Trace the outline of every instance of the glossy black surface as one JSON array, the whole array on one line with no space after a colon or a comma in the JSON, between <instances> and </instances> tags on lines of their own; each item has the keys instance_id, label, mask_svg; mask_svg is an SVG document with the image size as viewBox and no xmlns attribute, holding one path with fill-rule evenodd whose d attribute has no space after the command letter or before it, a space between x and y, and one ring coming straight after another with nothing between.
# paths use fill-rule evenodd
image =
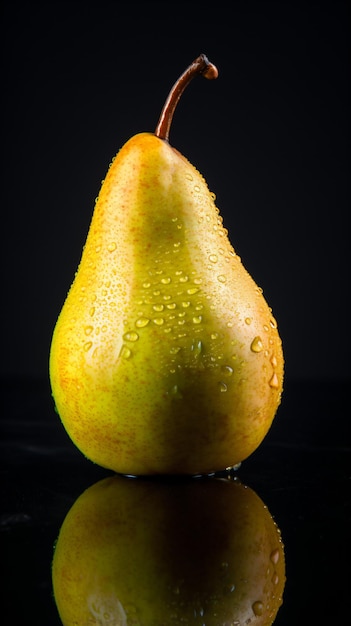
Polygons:
<instances>
[{"instance_id":1,"label":"glossy black surface","mask_svg":"<svg viewBox=\"0 0 351 626\"><path fill-rule=\"evenodd\" d=\"M335 625L344 622L349 607L347 573L349 568L350 498L350 444L348 424L346 417L350 388L349 383L287 382L281 407L270 431L260 448L243 464L237 473L241 481L253 489L265 503L280 528L285 547L287 577L283 602L274 626ZM54 410L47 382L29 381L3 381L1 388L1 568L6 577L1 604L2 623L15 625L55 626L61 624L52 595L51 564L54 543L65 515L83 490L111 473L90 463L77 451L66 435Z\"/></svg>"}]
</instances>

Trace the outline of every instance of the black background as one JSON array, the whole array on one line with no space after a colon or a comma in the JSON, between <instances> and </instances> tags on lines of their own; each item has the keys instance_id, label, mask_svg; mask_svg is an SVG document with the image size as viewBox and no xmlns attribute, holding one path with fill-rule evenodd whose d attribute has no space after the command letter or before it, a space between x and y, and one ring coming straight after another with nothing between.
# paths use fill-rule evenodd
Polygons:
<instances>
[{"instance_id":1,"label":"black background","mask_svg":"<svg viewBox=\"0 0 351 626\"><path fill-rule=\"evenodd\" d=\"M78 264L98 191L112 157L129 137L140 131L153 131L170 87L187 65L203 51L220 69L217 81L195 80L183 96L174 118L170 140L202 172L214 192L235 249L264 293L277 319L285 350L287 377L295 379L338 379L350 376L347 299L349 266L348 183L349 25L347 3L238 2L201 6L197 3L27 3L5 2L2 36L4 49L3 92L4 149L2 197L2 264L3 274L1 375L46 378L51 333Z\"/></svg>"},{"instance_id":2,"label":"black background","mask_svg":"<svg viewBox=\"0 0 351 626\"><path fill-rule=\"evenodd\" d=\"M4 3L2 9L3 72L2 77L3 164L1 262L2 274L0 395L2 407L0 449L2 570L7 574L2 614L12 625L58 626L60 622L53 602L50 571L53 545L65 515L81 492L109 472L90 463L74 448L55 414L48 384L48 356L53 328L78 264L90 222L95 199L112 157L129 137L140 131L153 131L170 87L187 65L202 51L219 67L219 80L210 82L197 77L183 96L174 118L170 140L202 172L214 192L235 249L264 293L277 319L286 357L286 377L282 406L264 443L239 469L240 478L262 497L281 529L286 551L287 585L275 626L343 624L349 609L349 585L342 573L349 564L350 493L349 402L349 188L348 148L349 134L349 18L346 2L237 2L209 5L197 3Z\"/></svg>"}]
</instances>

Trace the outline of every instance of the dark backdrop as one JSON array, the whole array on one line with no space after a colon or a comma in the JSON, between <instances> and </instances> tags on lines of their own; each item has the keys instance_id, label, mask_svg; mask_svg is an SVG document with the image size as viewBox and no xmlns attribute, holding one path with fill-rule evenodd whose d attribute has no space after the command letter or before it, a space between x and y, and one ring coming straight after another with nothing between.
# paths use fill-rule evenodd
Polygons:
<instances>
[{"instance_id":1,"label":"dark backdrop","mask_svg":"<svg viewBox=\"0 0 351 626\"><path fill-rule=\"evenodd\" d=\"M130 136L141 131L153 131L166 95L177 76L202 51L219 67L219 79L211 83L196 78L179 103L172 127L171 142L201 170L215 194L231 239L248 270L262 288L278 322L285 349L287 379L333 379L349 377L349 231L347 223L348 197L348 54L349 26L346 2L241 2L204 4L198 3L52 3L48 4L5 2L3 6L2 41L4 45L2 83L4 137L1 230L2 277L1 372L3 376L46 378L49 347L54 324L77 267L91 217L94 201L112 156Z\"/></svg>"}]
</instances>

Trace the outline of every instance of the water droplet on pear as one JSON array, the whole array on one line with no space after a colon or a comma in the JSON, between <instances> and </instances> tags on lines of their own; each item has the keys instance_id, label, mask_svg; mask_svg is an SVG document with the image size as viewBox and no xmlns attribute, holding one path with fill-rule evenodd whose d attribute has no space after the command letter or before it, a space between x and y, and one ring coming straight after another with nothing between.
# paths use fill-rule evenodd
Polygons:
<instances>
[{"instance_id":1,"label":"water droplet on pear","mask_svg":"<svg viewBox=\"0 0 351 626\"><path fill-rule=\"evenodd\" d=\"M129 332L128 332L123 335L123 339L127 341L134 342L138 340L139 336L135 331L131 331Z\"/></svg>"},{"instance_id":2,"label":"water droplet on pear","mask_svg":"<svg viewBox=\"0 0 351 626\"><path fill-rule=\"evenodd\" d=\"M164 324L164 319L162 318L155 318L152 320L155 325L160 326Z\"/></svg>"},{"instance_id":3,"label":"water droplet on pear","mask_svg":"<svg viewBox=\"0 0 351 626\"><path fill-rule=\"evenodd\" d=\"M257 601L253 603L252 607L253 613L254 611L255 616L260 616L263 614L264 610L264 606L262 602L261 601Z\"/></svg>"},{"instance_id":4,"label":"water droplet on pear","mask_svg":"<svg viewBox=\"0 0 351 626\"><path fill-rule=\"evenodd\" d=\"M276 549L272 551L270 555L270 559L272 563L277 564L279 560L280 554L279 550L277 547Z\"/></svg>"},{"instance_id":5,"label":"water droplet on pear","mask_svg":"<svg viewBox=\"0 0 351 626\"><path fill-rule=\"evenodd\" d=\"M262 340L260 336L256 336L253 340L250 346L251 351L255 353L259 353L260 352L263 350L263 345Z\"/></svg>"},{"instance_id":6,"label":"water droplet on pear","mask_svg":"<svg viewBox=\"0 0 351 626\"><path fill-rule=\"evenodd\" d=\"M221 380L218 384L219 389L221 393L223 393L227 392L228 386L227 388L227 384L222 381Z\"/></svg>"},{"instance_id":7,"label":"water droplet on pear","mask_svg":"<svg viewBox=\"0 0 351 626\"><path fill-rule=\"evenodd\" d=\"M279 388L279 380L277 375L274 371L274 373L272 377L269 382L270 387L275 388Z\"/></svg>"},{"instance_id":8,"label":"water droplet on pear","mask_svg":"<svg viewBox=\"0 0 351 626\"><path fill-rule=\"evenodd\" d=\"M126 345L122 345L119 355L121 357L124 359L129 359L132 355L132 351Z\"/></svg>"},{"instance_id":9,"label":"water droplet on pear","mask_svg":"<svg viewBox=\"0 0 351 626\"><path fill-rule=\"evenodd\" d=\"M202 321L202 316L200 315L198 316L194 316L192 319L192 320L194 324L200 324Z\"/></svg>"}]
</instances>

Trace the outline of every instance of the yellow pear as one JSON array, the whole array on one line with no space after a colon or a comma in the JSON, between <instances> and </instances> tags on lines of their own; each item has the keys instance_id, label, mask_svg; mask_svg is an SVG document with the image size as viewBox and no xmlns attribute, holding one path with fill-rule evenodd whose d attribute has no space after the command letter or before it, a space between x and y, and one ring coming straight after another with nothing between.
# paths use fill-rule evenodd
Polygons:
<instances>
[{"instance_id":1,"label":"yellow pear","mask_svg":"<svg viewBox=\"0 0 351 626\"><path fill-rule=\"evenodd\" d=\"M244 267L229 240L212 193L201 175L189 161L170 145L168 135L174 109L184 88L197 73L215 79L217 71L204 54L199 56L174 85L164 107L155 133L140 133L130 139L121 149L111 164L99 194L79 267L54 330L50 358L50 374L53 395L59 415L71 439L88 458L100 465L120 473L135 474L186 474L209 473L241 462L259 446L269 429L280 402L283 380L283 354L276 322L259 288Z\"/></svg>"},{"instance_id":2,"label":"yellow pear","mask_svg":"<svg viewBox=\"0 0 351 626\"><path fill-rule=\"evenodd\" d=\"M98 482L86 490L75 502L63 522L54 551L52 573L53 587L57 608L64 626L112 625L125 626L173 626L184 624L191 626L232 626L250 624L257 626L271 626L281 605L285 582L285 560L281 534L268 509L252 489L236 482L218 478L193 479L175 482L139 478L131 479L116 475Z\"/></svg>"}]
</instances>

